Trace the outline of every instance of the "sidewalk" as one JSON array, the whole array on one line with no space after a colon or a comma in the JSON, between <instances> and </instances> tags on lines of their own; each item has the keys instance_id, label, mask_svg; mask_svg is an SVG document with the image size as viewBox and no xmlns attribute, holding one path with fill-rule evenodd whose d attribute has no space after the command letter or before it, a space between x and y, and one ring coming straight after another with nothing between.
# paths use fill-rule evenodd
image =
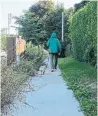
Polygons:
<instances>
[{"instance_id":1,"label":"sidewalk","mask_svg":"<svg viewBox=\"0 0 98 116\"><path fill-rule=\"evenodd\" d=\"M63 79L62 79L60 70L58 68L56 72L50 72L49 65L48 66L46 70L45 74L40 77L36 77L32 78L32 82L31 80L32 86L36 85L35 89L37 89L36 91L32 92L25 93L26 98L26 102L30 105L30 106L28 106L22 104L18 104L18 108L14 110L14 112L13 116L83 116L83 114L77 110L79 110L79 105L75 98L74 98L73 94L71 90L67 89L66 83L64 83ZM34 109L31 107L29 107L31 106L35 107L34 108ZM47 60L46 62L48 62Z\"/></svg>"}]
</instances>

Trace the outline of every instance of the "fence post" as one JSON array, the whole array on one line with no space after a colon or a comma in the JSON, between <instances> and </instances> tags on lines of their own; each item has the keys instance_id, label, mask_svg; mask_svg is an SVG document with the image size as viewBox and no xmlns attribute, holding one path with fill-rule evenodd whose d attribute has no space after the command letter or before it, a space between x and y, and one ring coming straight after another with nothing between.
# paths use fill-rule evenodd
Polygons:
<instances>
[{"instance_id":1,"label":"fence post","mask_svg":"<svg viewBox=\"0 0 98 116\"><path fill-rule=\"evenodd\" d=\"M16 56L16 60L18 66L20 63L20 55L18 54Z\"/></svg>"},{"instance_id":2,"label":"fence post","mask_svg":"<svg viewBox=\"0 0 98 116\"><path fill-rule=\"evenodd\" d=\"M12 61L13 63L16 59L16 38L14 37L8 37L7 40L7 65L9 65Z\"/></svg>"}]
</instances>

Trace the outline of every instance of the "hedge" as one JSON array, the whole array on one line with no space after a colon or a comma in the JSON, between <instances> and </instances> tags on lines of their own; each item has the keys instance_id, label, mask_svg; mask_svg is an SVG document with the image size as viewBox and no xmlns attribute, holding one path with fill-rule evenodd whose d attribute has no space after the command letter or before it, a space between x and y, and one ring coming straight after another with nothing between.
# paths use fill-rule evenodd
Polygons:
<instances>
[{"instance_id":1,"label":"hedge","mask_svg":"<svg viewBox=\"0 0 98 116\"><path fill-rule=\"evenodd\" d=\"M80 61L82 61L90 63L94 65L96 65L97 49L97 2L95 1L91 2L90 2L85 6L76 12L72 17L72 19L71 19L69 28L71 41L72 45L72 53L73 57Z\"/></svg>"}]
</instances>

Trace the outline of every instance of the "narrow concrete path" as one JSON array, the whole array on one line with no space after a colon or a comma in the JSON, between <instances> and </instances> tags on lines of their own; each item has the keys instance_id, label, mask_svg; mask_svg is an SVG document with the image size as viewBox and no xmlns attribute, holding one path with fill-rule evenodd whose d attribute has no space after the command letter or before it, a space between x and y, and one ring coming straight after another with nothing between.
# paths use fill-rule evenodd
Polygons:
<instances>
[{"instance_id":1,"label":"narrow concrete path","mask_svg":"<svg viewBox=\"0 0 98 116\"><path fill-rule=\"evenodd\" d=\"M79 112L79 105L75 98L74 98L73 94L71 90L67 89L66 83L64 83L63 78L60 76L61 74L60 70L58 69L54 72L50 72L50 68L48 64L47 70L46 68L45 74L39 77L33 77L31 83L33 87L35 86L36 91L25 93L26 99L26 103L30 105L28 106L29 105L18 104L18 108L14 110L13 115L14 116L83 116L82 112ZM48 62L47 60L46 62ZM32 106L34 107L31 107Z\"/></svg>"}]
</instances>

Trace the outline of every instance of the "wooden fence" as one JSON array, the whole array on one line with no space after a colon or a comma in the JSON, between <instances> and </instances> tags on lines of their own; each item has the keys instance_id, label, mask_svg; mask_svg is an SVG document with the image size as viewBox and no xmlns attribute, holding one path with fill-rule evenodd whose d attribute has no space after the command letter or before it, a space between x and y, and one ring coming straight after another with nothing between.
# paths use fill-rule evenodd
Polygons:
<instances>
[{"instance_id":1,"label":"wooden fence","mask_svg":"<svg viewBox=\"0 0 98 116\"><path fill-rule=\"evenodd\" d=\"M11 64L11 63L16 61L16 38L14 37L7 37L7 49L6 47L7 51L7 63L8 65Z\"/></svg>"},{"instance_id":2,"label":"wooden fence","mask_svg":"<svg viewBox=\"0 0 98 116\"><path fill-rule=\"evenodd\" d=\"M7 63L8 65L12 63L12 62L16 62L16 57L17 53L18 55L24 52L25 50L26 43L25 40L14 37L7 37L7 49L6 47L7 51Z\"/></svg>"}]
</instances>

